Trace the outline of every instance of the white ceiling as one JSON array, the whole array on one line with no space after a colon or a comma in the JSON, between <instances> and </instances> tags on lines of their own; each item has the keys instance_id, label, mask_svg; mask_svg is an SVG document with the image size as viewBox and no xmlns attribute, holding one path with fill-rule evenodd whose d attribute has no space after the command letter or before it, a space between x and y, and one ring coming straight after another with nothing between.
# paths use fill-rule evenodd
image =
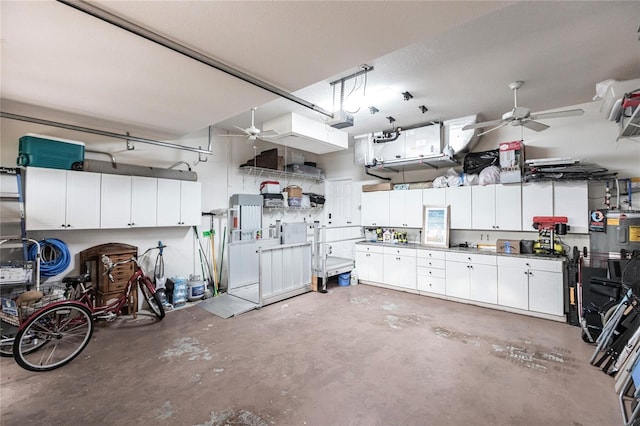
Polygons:
<instances>
[{"instance_id":1,"label":"white ceiling","mask_svg":"<svg viewBox=\"0 0 640 426\"><path fill-rule=\"evenodd\" d=\"M330 81L355 72L364 62L375 67L366 80L369 94L377 87L389 87L398 96L378 105L380 112L372 116L365 107L355 117L356 126L346 129L351 135L390 128L385 116L394 116L398 127L478 113L493 120L512 107L512 95L507 86L511 80L525 80L518 102L536 112L591 101L597 82L610 78L625 80L640 77L640 44L638 37L640 2L472 2L324 1L285 2L257 1L160 1L126 2L98 1L99 6L314 103L324 105L331 100ZM82 117L120 124L122 132L133 129L170 138L193 132L212 124L228 128L249 126L249 108L258 105L257 124L292 110L322 120L321 115L55 1L5 1L0 2L2 47L1 84L2 111L10 113L13 105L32 105L51 110L78 114L78 124L87 124ZM401 91L410 91L415 98L404 102ZM419 104L430 108L426 115L418 111Z\"/></svg>"}]
</instances>

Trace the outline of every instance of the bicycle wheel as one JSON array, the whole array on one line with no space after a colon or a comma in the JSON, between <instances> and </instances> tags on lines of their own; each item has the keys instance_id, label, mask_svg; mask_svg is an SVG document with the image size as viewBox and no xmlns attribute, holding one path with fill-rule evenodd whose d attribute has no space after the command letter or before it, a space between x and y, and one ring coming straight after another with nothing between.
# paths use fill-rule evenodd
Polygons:
<instances>
[{"instance_id":1,"label":"bicycle wheel","mask_svg":"<svg viewBox=\"0 0 640 426\"><path fill-rule=\"evenodd\" d=\"M154 288L152 284L148 278L142 278L139 282L140 289L144 297L150 308L160 321L165 317L165 311L158 294L156 293Z\"/></svg>"},{"instance_id":2,"label":"bicycle wheel","mask_svg":"<svg viewBox=\"0 0 640 426\"><path fill-rule=\"evenodd\" d=\"M13 354L16 361L21 367L31 371L49 371L65 365L75 358L88 344L93 332L93 323L90 310L80 302L62 302L45 307L29 318L20 330L16 336L13 348Z\"/></svg>"}]
</instances>

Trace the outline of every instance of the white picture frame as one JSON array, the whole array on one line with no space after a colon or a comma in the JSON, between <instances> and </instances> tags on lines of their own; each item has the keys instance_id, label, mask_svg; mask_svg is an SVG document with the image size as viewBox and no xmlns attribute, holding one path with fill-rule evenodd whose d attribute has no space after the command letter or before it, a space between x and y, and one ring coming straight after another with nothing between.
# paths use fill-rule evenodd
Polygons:
<instances>
[{"instance_id":1,"label":"white picture frame","mask_svg":"<svg viewBox=\"0 0 640 426\"><path fill-rule=\"evenodd\" d=\"M449 225L450 224L449 209L449 205L436 205L430 206L428 205L423 207L423 216L422 245L441 247L449 248Z\"/></svg>"}]
</instances>

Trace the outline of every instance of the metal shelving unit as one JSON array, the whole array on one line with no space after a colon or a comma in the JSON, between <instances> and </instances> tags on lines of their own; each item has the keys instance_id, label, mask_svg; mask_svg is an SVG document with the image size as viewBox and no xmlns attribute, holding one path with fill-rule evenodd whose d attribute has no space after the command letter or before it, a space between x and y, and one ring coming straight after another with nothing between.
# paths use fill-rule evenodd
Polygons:
<instances>
[{"instance_id":1,"label":"metal shelving unit","mask_svg":"<svg viewBox=\"0 0 640 426\"><path fill-rule=\"evenodd\" d=\"M445 167L451 167L460 166L459 162L444 154L438 154L433 156L408 159L391 160L376 164L377 165L365 166L370 170L380 172L389 172L398 173L403 171L424 170L433 170Z\"/></svg>"},{"instance_id":2,"label":"metal shelving unit","mask_svg":"<svg viewBox=\"0 0 640 426\"><path fill-rule=\"evenodd\" d=\"M320 183L324 182L324 177L284 171L263 168L251 166L243 166L239 168L241 172L249 176L253 176L257 179L261 177L271 177L288 180L294 179L313 182L314 183Z\"/></svg>"},{"instance_id":3,"label":"metal shelving unit","mask_svg":"<svg viewBox=\"0 0 640 426\"><path fill-rule=\"evenodd\" d=\"M631 117L626 120L621 120L621 130L617 140L624 138L640 137L640 107L637 107Z\"/></svg>"}]
</instances>

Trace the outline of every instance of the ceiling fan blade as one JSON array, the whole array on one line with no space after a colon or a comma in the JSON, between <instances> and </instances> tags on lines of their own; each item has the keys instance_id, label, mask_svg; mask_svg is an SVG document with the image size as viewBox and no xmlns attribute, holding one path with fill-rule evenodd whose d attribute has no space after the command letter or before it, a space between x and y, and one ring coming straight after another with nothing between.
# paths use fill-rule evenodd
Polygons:
<instances>
[{"instance_id":1,"label":"ceiling fan blade","mask_svg":"<svg viewBox=\"0 0 640 426\"><path fill-rule=\"evenodd\" d=\"M220 134L215 136L222 137L245 137L248 135L244 134Z\"/></svg>"},{"instance_id":2,"label":"ceiling fan blade","mask_svg":"<svg viewBox=\"0 0 640 426\"><path fill-rule=\"evenodd\" d=\"M559 118L566 117L579 116L584 114L584 110L580 109L573 109L571 110L566 110L553 112L543 113L537 113L531 114L530 118L537 120L552 118Z\"/></svg>"},{"instance_id":3,"label":"ceiling fan blade","mask_svg":"<svg viewBox=\"0 0 640 426\"><path fill-rule=\"evenodd\" d=\"M504 121L502 120L492 120L494 121L490 121L478 123L473 123L466 125L462 128L463 131L466 130L481 128L484 128L500 124Z\"/></svg>"},{"instance_id":4,"label":"ceiling fan blade","mask_svg":"<svg viewBox=\"0 0 640 426\"><path fill-rule=\"evenodd\" d=\"M521 121L521 125L535 131L541 131L545 130L550 127L549 126L539 122L531 120Z\"/></svg>"},{"instance_id":5,"label":"ceiling fan blade","mask_svg":"<svg viewBox=\"0 0 640 426\"><path fill-rule=\"evenodd\" d=\"M234 125L233 127L241 131L246 135L251 135L247 130L242 128L238 126L236 126Z\"/></svg>"},{"instance_id":6,"label":"ceiling fan blade","mask_svg":"<svg viewBox=\"0 0 640 426\"><path fill-rule=\"evenodd\" d=\"M482 136L483 135L501 128L509 124L509 121L505 121L501 124L499 125L483 132L479 133L478 136ZM498 121L499 122L503 120Z\"/></svg>"}]
</instances>

